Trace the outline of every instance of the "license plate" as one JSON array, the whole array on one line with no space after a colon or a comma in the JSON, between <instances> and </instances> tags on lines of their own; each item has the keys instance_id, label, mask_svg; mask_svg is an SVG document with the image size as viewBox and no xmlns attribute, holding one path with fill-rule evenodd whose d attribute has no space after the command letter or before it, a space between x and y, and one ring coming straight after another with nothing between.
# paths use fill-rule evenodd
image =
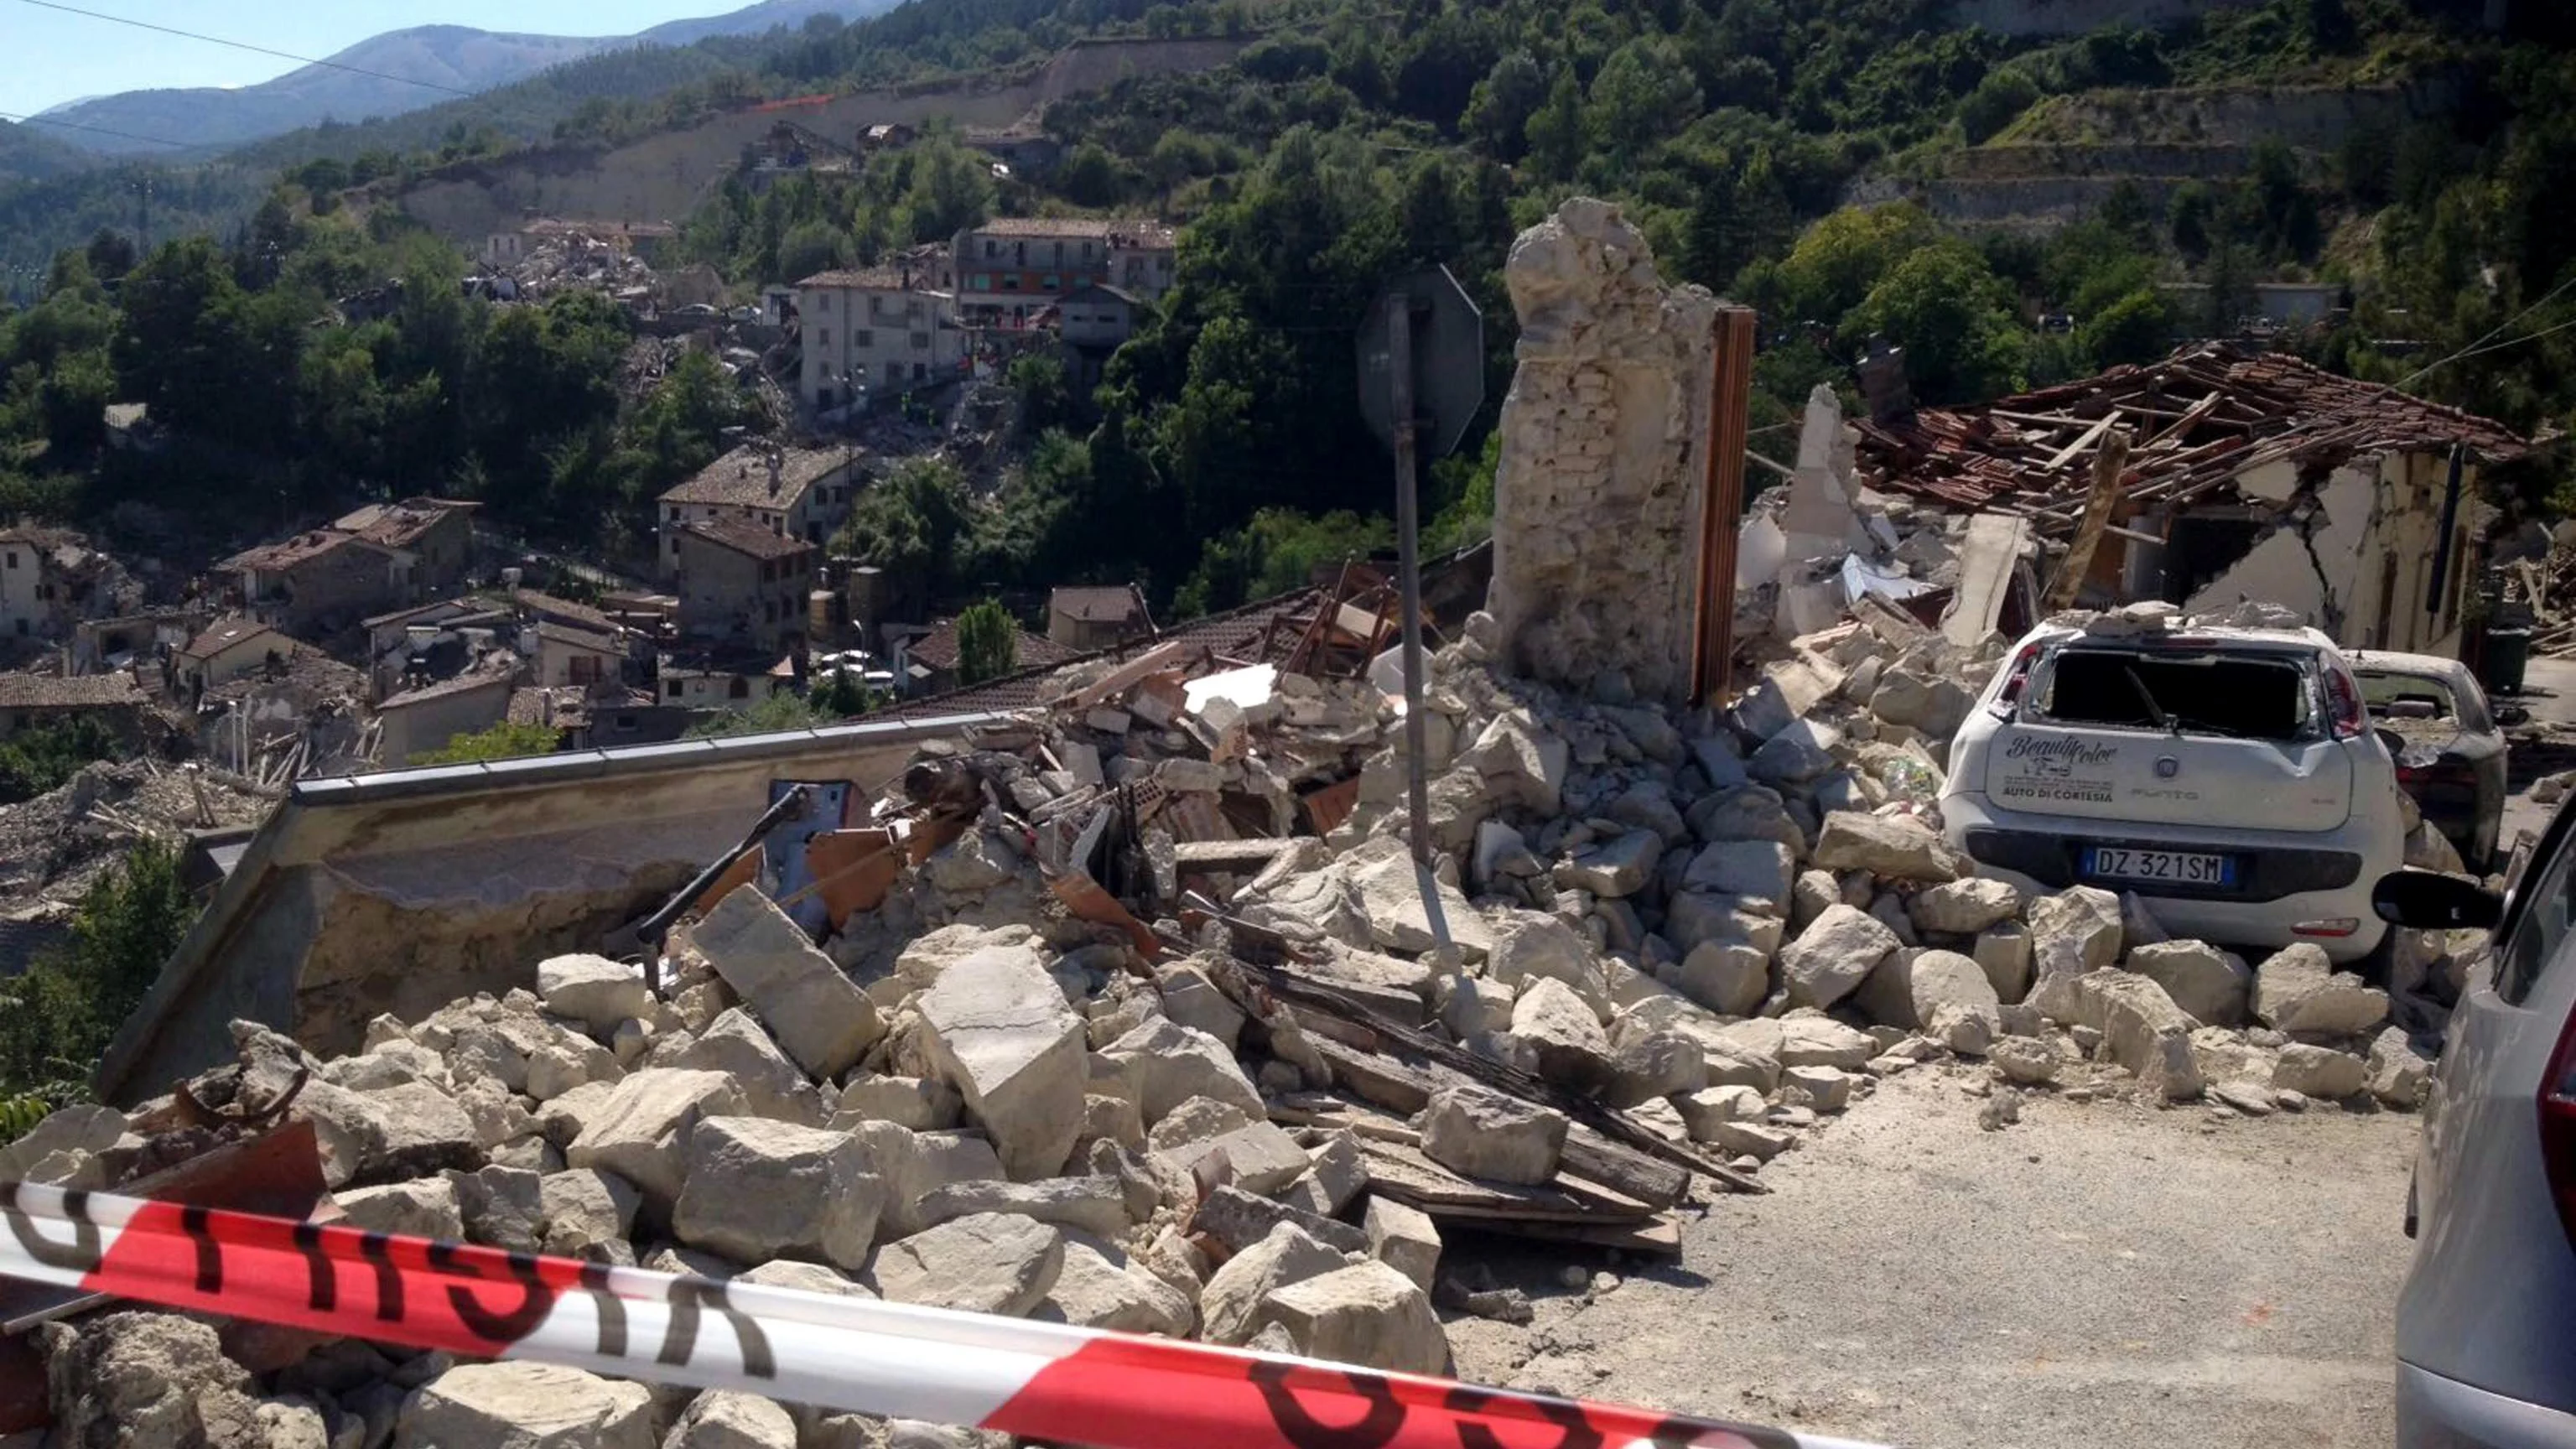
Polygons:
<instances>
[{"instance_id":1,"label":"license plate","mask_svg":"<svg viewBox=\"0 0 2576 1449\"><path fill-rule=\"evenodd\" d=\"M2235 884L2236 872L2234 858L2225 855L2121 848L2096 847L2086 850L2082 867L2087 876L2186 886L2227 887Z\"/></svg>"}]
</instances>

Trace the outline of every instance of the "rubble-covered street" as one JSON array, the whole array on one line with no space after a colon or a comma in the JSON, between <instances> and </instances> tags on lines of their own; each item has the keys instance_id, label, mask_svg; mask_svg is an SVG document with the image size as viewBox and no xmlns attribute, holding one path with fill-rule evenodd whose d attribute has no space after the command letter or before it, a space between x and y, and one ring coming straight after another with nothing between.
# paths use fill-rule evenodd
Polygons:
<instances>
[{"instance_id":1,"label":"rubble-covered street","mask_svg":"<svg viewBox=\"0 0 2576 1449\"><path fill-rule=\"evenodd\" d=\"M1971 1070L1939 1068L1892 1081L1803 1148L1764 1170L1770 1196L1728 1200L1685 1230L1682 1264L1617 1263L1601 1291L1563 1287L1561 1260L1537 1252L1498 1255L1497 1282L1524 1287L1537 1315L1530 1326L1454 1321L1449 1332L1462 1376L1901 1444L2146 1449L2177 1443L2234 1446L2385 1444L2391 1429L2390 1347L2397 1288L2412 1248L2400 1225L2418 1118L2365 1110L2212 1124L2207 1115L2032 1095L2009 1130L1981 1131Z\"/></svg>"},{"instance_id":2,"label":"rubble-covered street","mask_svg":"<svg viewBox=\"0 0 2576 1449\"><path fill-rule=\"evenodd\" d=\"M751 837L664 880L531 885L492 865L587 762L419 774L376 816L364 781L285 804L116 1050L129 1110L70 1108L0 1154L0 1177L128 1194L245 1189L363 1228L809 1291L1176 1337L1908 1444L2364 1443L2383 1438L2405 1172L2440 1030L2482 937L2402 932L2373 980L2309 943L2256 952L2175 936L2139 894L1988 879L1941 828L1952 742L2033 610L2019 535L1864 492L1830 393L1811 408L1792 485L1756 505L1728 707L1701 704L1693 630L1628 623L1694 600L1692 405L1707 360L1648 323L1707 303L1663 288L1615 212L1576 202L1514 250L1515 301L1551 317L1506 408L1491 612L1462 610L1427 662L1419 719L1405 720L1387 618L1337 597L1276 660L1175 640L1054 670L1008 711L743 743L732 766L688 751L612 761L617 802L648 823L685 775L691 811ZM507 1444L820 1449L995 1442L758 1399L117 1312L0 1340L0 1429L135 1423L137 1449L290 1443L361 1449ZM1640 505L1643 530L1581 529L1539 457ZM2169 627L2170 605L2059 614L2097 643ZM2389 860L2457 869L2437 830L2387 807ZM463 880L478 899L429 954L394 954ZM429 834L470 797L495 836L462 851ZM338 809L309 854L280 864L299 822ZM1413 768L1427 794L1420 865L1406 830Z\"/></svg>"}]
</instances>

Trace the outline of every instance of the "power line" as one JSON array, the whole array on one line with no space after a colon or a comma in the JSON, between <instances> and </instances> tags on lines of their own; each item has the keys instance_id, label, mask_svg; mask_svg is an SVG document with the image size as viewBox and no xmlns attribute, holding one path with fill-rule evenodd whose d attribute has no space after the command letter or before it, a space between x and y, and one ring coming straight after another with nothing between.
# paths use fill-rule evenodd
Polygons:
<instances>
[{"instance_id":1,"label":"power line","mask_svg":"<svg viewBox=\"0 0 2576 1449\"><path fill-rule=\"evenodd\" d=\"M378 71L325 59L313 58L228 39L79 8L49 0L22 0L29 5L263 55L404 84L414 85L461 97L472 97L475 92L415 78Z\"/></svg>"},{"instance_id":2,"label":"power line","mask_svg":"<svg viewBox=\"0 0 2576 1449\"><path fill-rule=\"evenodd\" d=\"M0 112L0 119L26 125L40 125L84 131L183 150L190 149L190 144L160 138L144 136L117 130L37 116Z\"/></svg>"},{"instance_id":3,"label":"power line","mask_svg":"<svg viewBox=\"0 0 2576 1449\"><path fill-rule=\"evenodd\" d=\"M2572 276L2541 298L2463 348L2420 369L2395 385L2401 389L2453 362L2476 355L2493 339L2572 288L2576 288L2576 276Z\"/></svg>"}]
</instances>

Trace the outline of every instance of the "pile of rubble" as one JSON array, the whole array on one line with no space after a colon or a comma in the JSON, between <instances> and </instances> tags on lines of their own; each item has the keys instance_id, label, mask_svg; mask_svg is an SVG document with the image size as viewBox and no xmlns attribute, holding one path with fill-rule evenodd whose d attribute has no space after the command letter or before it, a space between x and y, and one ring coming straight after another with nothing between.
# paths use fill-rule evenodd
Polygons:
<instances>
[{"instance_id":1,"label":"pile of rubble","mask_svg":"<svg viewBox=\"0 0 2576 1449\"><path fill-rule=\"evenodd\" d=\"M1520 1318L1528 1305L1443 1272L1442 1232L1472 1226L1668 1253L1670 1212L1703 1186L1759 1190L1754 1171L1891 1074L1950 1059L1976 1067L1989 1126L2013 1120L2020 1092L2208 1103L2223 1116L2420 1098L2427 1069L2381 992L2300 945L2255 965L2196 942L2165 940L2134 902L2084 887L2034 899L1973 875L1930 822L1947 741L1999 646L1963 649L1886 609L1776 659L1728 716L1571 695L1493 673L1490 619L1433 658L1425 725L1436 868L1420 870L1402 841L1405 732L1381 687L1149 654L1066 678L1056 706L923 752L880 814L893 860L821 941L757 885L734 886L672 935L655 995L640 967L589 954L543 960L526 989L371 1026L363 1053L327 1062L248 1022L234 1028L244 1060L126 1115L75 1108L0 1156L0 1175L113 1189L168 1155L199 1104L272 1094L274 1120L310 1124L335 1210L360 1226L845 1294L1246 1345L1426 1373L1449 1362L1439 1307ZM578 1420L582 1442L692 1446L968 1442L968 1436L714 1394L642 1389L550 1367L459 1363L340 1342L252 1363L215 1326L130 1311L44 1329L56 1423L169 1425L167 1443L477 1444ZM2445 976L2439 939L2416 943L2406 980Z\"/></svg>"},{"instance_id":2,"label":"pile of rubble","mask_svg":"<svg viewBox=\"0 0 2576 1449\"><path fill-rule=\"evenodd\" d=\"M97 879L142 836L175 839L189 831L254 826L272 809L281 793L220 769L198 765L173 767L148 759L89 764L56 790L13 806L0 807L0 922L59 928L67 925L77 903ZM29 942L13 936L0 939L0 975L23 968Z\"/></svg>"}]
</instances>

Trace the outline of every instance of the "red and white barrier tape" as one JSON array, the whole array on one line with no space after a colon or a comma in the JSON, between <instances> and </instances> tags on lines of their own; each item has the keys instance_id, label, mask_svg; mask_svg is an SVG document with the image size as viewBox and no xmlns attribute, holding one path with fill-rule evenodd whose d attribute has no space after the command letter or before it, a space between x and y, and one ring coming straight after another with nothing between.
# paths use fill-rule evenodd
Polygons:
<instances>
[{"instance_id":1,"label":"red and white barrier tape","mask_svg":"<svg viewBox=\"0 0 2576 1449\"><path fill-rule=\"evenodd\" d=\"M1683 1449L1866 1449L1843 1441L1182 1342L626 1268L37 1185L0 1185L0 1273L158 1305L485 1358L527 1359L650 1383L740 1390L818 1407L975 1427L1106 1449L1203 1449L1210 1444L1308 1449Z\"/></svg>"}]
</instances>

